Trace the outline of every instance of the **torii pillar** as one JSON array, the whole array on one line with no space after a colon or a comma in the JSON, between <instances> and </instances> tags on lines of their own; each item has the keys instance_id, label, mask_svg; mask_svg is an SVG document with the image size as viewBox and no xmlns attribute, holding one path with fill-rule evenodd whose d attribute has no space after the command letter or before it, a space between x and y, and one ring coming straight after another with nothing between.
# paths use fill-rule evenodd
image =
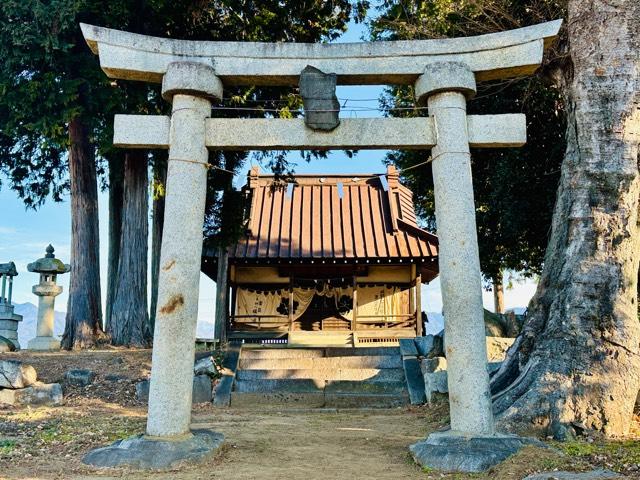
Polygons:
<instances>
[{"instance_id":1,"label":"torii pillar","mask_svg":"<svg viewBox=\"0 0 640 480\"><path fill-rule=\"evenodd\" d=\"M160 259L158 305L154 334L146 435L123 440L106 447L90 451L82 461L95 466L108 467L126 465L142 468L167 468L185 459L198 459L217 450L223 442L224 436L220 433L209 430L190 431L192 396L193 370L203 235L202 228L205 212L208 153L205 142L205 120L211 116L211 99L222 99L223 87L212 67L202 63L188 62L174 62L169 64L162 80L162 95L165 100L172 102L172 111L169 135L169 154L165 203L165 219Z\"/></svg>"},{"instance_id":2,"label":"torii pillar","mask_svg":"<svg viewBox=\"0 0 640 480\"><path fill-rule=\"evenodd\" d=\"M439 247L439 265L445 324L445 353L447 365L450 417L450 430L429 435L425 440L412 445L410 449L416 461L421 465L447 471L483 471L513 454L530 441L516 436L496 434L488 372L482 296L482 290L471 167L466 102L476 94L475 74L462 62L441 62L429 66L415 84L415 95L420 102L427 101L429 116L433 121L436 143L432 150L432 166Z\"/></svg>"}]
</instances>

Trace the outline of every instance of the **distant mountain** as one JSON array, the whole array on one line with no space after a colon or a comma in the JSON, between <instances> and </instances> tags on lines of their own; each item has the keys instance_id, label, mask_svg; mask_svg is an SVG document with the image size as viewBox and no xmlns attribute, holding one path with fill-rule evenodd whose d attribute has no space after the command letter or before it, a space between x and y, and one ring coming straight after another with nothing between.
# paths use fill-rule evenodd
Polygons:
<instances>
[{"instance_id":1,"label":"distant mountain","mask_svg":"<svg viewBox=\"0 0 640 480\"><path fill-rule=\"evenodd\" d=\"M14 311L15 313L23 316L23 321L18 324L18 338L19 342L23 348L26 348L27 342L36 336L37 316L37 306L28 302L21 304L16 304ZM55 311L54 318L54 336L61 336L64 331L66 313Z\"/></svg>"}]
</instances>

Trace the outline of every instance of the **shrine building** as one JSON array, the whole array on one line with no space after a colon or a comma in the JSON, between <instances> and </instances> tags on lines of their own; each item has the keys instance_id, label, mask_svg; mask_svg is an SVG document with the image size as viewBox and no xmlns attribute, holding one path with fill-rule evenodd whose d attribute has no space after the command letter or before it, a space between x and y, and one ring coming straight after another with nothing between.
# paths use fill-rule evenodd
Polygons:
<instances>
[{"instance_id":1,"label":"shrine building","mask_svg":"<svg viewBox=\"0 0 640 480\"><path fill-rule=\"evenodd\" d=\"M228 284L231 292L226 327L227 338L252 342L287 343L291 345L397 345L398 339L423 335L421 284L431 282L438 274L438 238L418 226L411 191L400 183L398 171L391 165L384 175L299 175L285 180L262 174L255 167L250 171L245 189L249 204L246 234L229 251ZM215 281L217 273L217 258L214 250L204 250L202 270Z\"/></svg>"}]
</instances>

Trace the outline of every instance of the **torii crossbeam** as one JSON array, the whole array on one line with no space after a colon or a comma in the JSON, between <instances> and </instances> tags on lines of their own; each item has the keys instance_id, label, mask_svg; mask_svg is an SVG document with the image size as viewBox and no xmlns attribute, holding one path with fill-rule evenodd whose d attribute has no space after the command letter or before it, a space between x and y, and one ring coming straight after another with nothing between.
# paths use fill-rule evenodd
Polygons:
<instances>
[{"instance_id":1,"label":"torii crossbeam","mask_svg":"<svg viewBox=\"0 0 640 480\"><path fill-rule=\"evenodd\" d=\"M560 29L561 20L515 30L475 37L438 40L333 44L264 43L185 41L150 37L82 24L82 32L109 78L162 82L162 96L173 104L172 116L116 115L113 144L128 148L169 148L164 227L160 265L158 309L155 330L147 428L148 442L189 437L192 378L206 186L207 149L226 150L313 149L432 149L440 271L444 309L451 430L443 435L433 435L411 447L414 456L421 465L452 470L481 470L515 452L523 440L495 433L487 368L481 284L469 147L518 147L526 142L525 115L466 115L466 101L476 93L476 80L498 79L531 74L541 64L543 53ZM225 85L297 85L300 72L308 65L336 74L337 84L414 84L417 99L428 104L429 117L405 119L380 118L344 119L330 132L310 130L301 119L211 119L211 101L222 98ZM483 453L476 442L480 441L487 451ZM142 441L136 451L147 449ZM187 441L197 443L198 435Z\"/></svg>"}]
</instances>

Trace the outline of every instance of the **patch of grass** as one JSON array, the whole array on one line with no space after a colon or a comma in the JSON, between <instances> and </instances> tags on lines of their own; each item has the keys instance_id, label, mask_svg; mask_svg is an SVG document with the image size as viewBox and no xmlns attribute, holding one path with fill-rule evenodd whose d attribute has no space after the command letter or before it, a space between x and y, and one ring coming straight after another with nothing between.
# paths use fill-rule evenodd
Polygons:
<instances>
[{"instance_id":1,"label":"patch of grass","mask_svg":"<svg viewBox=\"0 0 640 480\"><path fill-rule=\"evenodd\" d=\"M73 439L73 435L69 432L65 431L57 425L49 425L41 431L36 437L44 443L51 443L56 441L61 442L69 442Z\"/></svg>"},{"instance_id":2,"label":"patch of grass","mask_svg":"<svg viewBox=\"0 0 640 480\"><path fill-rule=\"evenodd\" d=\"M111 442L128 438L140 433L138 426L133 426L130 428L121 428L107 434L108 440Z\"/></svg>"},{"instance_id":3,"label":"patch of grass","mask_svg":"<svg viewBox=\"0 0 640 480\"><path fill-rule=\"evenodd\" d=\"M571 457L575 457L593 464L602 465L617 471L623 471L633 465L640 465L640 442L632 440L587 442L588 441L576 440L563 443L557 443L556 447Z\"/></svg>"},{"instance_id":4,"label":"patch of grass","mask_svg":"<svg viewBox=\"0 0 640 480\"><path fill-rule=\"evenodd\" d=\"M17 444L15 441L9 440L0 440L0 455L7 455L9 454L16 448Z\"/></svg>"}]
</instances>

